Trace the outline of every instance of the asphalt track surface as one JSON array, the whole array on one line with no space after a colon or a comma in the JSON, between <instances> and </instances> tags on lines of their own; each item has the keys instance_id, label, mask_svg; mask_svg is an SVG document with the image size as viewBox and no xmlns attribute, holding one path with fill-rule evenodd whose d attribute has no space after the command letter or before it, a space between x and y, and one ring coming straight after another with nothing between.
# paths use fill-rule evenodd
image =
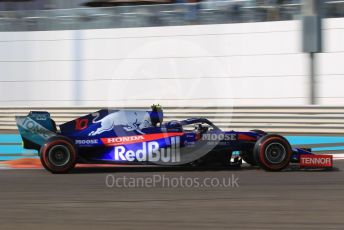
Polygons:
<instances>
[{"instance_id":1,"label":"asphalt track surface","mask_svg":"<svg viewBox=\"0 0 344 230\"><path fill-rule=\"evenodd\" d=\"M40 169L32 170L0 170L0 229L103 229L344 229L344 161L335 161L336 170L328 171L308 171L290 170L282 172L267 172L253 168L245 168L238 170L213 169L209 170L193 169L136 168L126 167L101 169L97 168L79 169L70 174L64 175L54 175ZM158 175L170 178L186 177L203 179L207 177L220 179L235 176L239 187L168 187L161 184L149 187L123 188L124 182L118 186L106 187L106 178L121 178L125 176L131 180L141 177L146 178L151 178Z\"/></svg>"}]
</instances>

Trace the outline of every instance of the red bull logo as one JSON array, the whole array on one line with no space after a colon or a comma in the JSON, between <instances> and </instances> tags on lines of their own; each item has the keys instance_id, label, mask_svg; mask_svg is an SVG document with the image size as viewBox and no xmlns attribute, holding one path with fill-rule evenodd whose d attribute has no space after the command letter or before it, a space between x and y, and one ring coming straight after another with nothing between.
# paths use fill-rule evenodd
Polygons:
<instances>
[{"instance_id":1,"label":"red bull logo","mask_svg":"<svg viewBox=\"0 0 344 230\"><path fill-rule=\"evenodd\" d=\"M141 161L139 162L145 161L154 162L173 163L180 162L180 137L171 137L171 146L166 148L160 148L159 143L155 141L149 142L142 142L142 148L135 150L130 149L130 151L123 146L116 146L114 149L114 161L126 161L130 162L135 161Z\"/></svg>"},{"instance_id":2,"label":"red bull logo","mask_svg":"<svg viewBox=\"0 0 344 230\"><path fill-rule=\"evenodd\" d=\"M150 120L149 113L144 111L118 111L109 114L101 119L97 120L99 117L99 113L97 113L91 114L95 117L92 122L93 124L100 123L100 127L95 130L90 132L88 136L95 136L107 131L113 130L115 126L123 126L124 130L129 131L137 130L138 131L143 128L151 126L151 122Z\"/></svg>"}]
</instances>

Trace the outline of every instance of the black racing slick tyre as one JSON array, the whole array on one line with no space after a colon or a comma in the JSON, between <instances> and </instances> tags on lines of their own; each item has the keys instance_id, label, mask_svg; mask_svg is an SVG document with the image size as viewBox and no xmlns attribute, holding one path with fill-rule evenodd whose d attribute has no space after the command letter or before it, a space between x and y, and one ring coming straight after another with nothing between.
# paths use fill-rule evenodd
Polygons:
<instances>
[{"instance_id":1,"label":"black racing slick tyre","mask_svg":"<svg viewBox=\"0 0 344 230\"><path fill-rule=\"evenodd\" d=\"M56 174L60 174L67 173L72 169L73 169L76 163L77 156L77 152L75 147L69 139L62 137L52 137L41 147L40 152L40 159L42 164L44 168L52 173Z\"/></svg>"},{"instance_id":2,"label":"black racing slick tyre","mask_svg":"<svg viewBox=\"0 0 344 230\"><path fill-rule=\"evenodd\" d=\"M261 138L256 142L253 153L254 158L256 162L258 162L261 167L262 168L268 171L280 171L286 168L289 164L291 159L292 153L292 149L288 141L283 137L279 135L270 135L270 134Z\"/></svg>"}]
</instances>

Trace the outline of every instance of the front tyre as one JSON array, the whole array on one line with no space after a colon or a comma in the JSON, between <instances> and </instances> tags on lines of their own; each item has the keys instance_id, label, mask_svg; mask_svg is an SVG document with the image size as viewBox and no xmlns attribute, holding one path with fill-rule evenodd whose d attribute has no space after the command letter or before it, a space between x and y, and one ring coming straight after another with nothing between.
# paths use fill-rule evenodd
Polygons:
<instances>
[{"instance_id":1,"label":"front tyre","mask_svg":"<svg viewBox=\"0 0 344 230\"><path fill-rule=\"evenodd\" d=\"M40 151L40 158L41 162L45 169L53 173L61 174L66 173L73 169L76 163L77 154L75 146L66 138L62 137L53 137L48 140L42 147Z\"/></svg>"},{"instance_id":2,"label":"front tyre","mask_svg":"<svg viewBox=\"0 0 344 230\"><path fill-rule=\"evenodd\" d=\"M255 159L259 164L262 168L268 171L280 171L286 168L289 164L291 159L292 153L292 149L288 141L283 137L279 135L266 135L258 140L255 145L253 154Z\"/></svg>"}]
</instances>

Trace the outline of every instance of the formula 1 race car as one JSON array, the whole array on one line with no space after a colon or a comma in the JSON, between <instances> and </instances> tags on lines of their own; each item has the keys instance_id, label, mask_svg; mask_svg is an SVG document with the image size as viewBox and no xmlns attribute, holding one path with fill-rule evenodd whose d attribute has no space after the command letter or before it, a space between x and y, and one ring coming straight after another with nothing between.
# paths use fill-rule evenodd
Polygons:
<instances>
[{"instance_id":1,"label":"formula 1 race car","mask_svg":"<svg viewBox=\"0 0 344 230\"><path fill-rule=\"evenodd\" d=\"M125 110L115 110L103 109L60 125L58 130L54 121L48 112L31 112L26 116L17 116L16 120L19 131L23 140L24 148L38 150L42 165L52 173L65 173L73 169L76 163L86 163L141 164L175 166L206 166L211 165L240 166L243 160L251 165L256 165L268 171L279 171L285 169L291 163L297 163L307 166L307 162L314 162L313 167L332 167L332 155L315 155L309 150L298 148L292 148L287 139L279 135L266 133L260 130L252 130L248 132L222 131L210 121L204 118L195 118L178 121L174 120L167 122L163 122L163 112L161 106L152 106L151 111Z\"/></svg>"}]
</instances>

